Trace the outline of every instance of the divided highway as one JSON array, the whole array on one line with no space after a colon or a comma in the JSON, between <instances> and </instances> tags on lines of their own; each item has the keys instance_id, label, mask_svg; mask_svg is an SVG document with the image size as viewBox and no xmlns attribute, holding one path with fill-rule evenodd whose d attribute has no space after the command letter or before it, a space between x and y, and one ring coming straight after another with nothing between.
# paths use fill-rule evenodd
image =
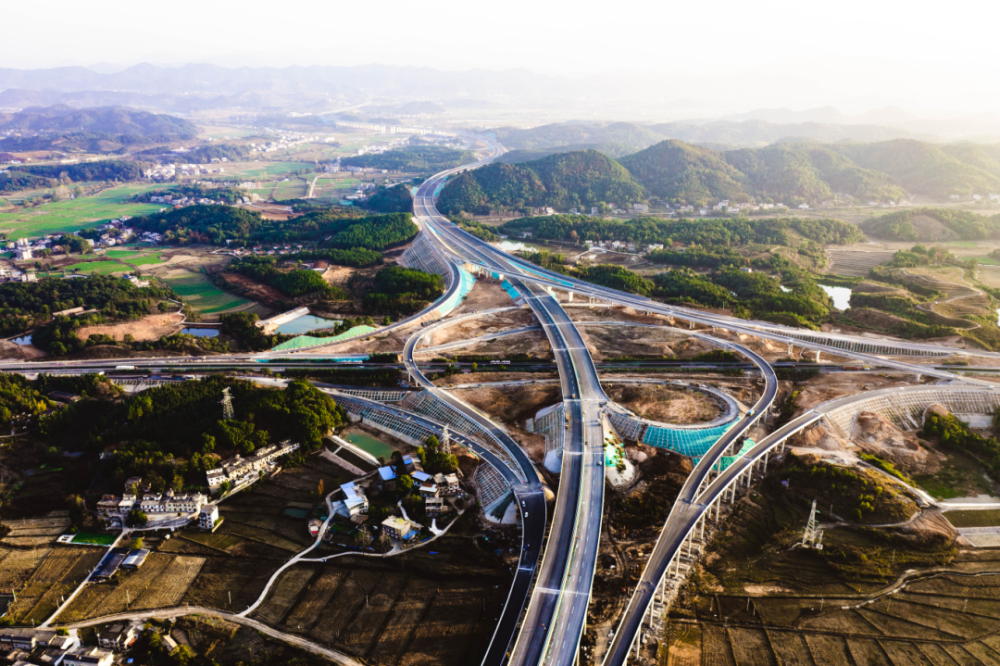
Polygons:
<instances>
[{"instance_id":1,"label":"divided highway","mask_svg":"<svg viewBox=\"0 0 1000 666\"><path fill-rule=\"evenodd\" d=\"M506 275L525 298L547 335L559 369L568 429L552 527L527 613L511 657L511 664L571 664L575 662L589 604L599 544L604 491L603 434L600 411L607 398L600 386L592 359L577 329L555 298L536 286L526 284L517 277L525 272L513 263L510 256L459 230L437 212L433 196L444 176L435 176L420 187L414 204L425 231L442 252L461 260L472 260Z\"/></svg>"}]
</instances>

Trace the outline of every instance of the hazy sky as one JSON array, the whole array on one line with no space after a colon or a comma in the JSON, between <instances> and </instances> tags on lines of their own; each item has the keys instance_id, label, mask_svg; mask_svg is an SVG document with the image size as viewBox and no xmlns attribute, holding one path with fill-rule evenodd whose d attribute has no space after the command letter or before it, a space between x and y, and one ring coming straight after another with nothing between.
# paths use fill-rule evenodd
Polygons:
<instances>
[{"instance_id":1,"label":"hazy sky","mask_svg":"<svg viewBox=\"0 0 1000 666\"><path fill-rule=\"evenodd\" d=\"M582 73L597 70L717 71L800 57L875 56L909 63L974 64L981 76L992 75L1000 54L1000 43L987 33L976 36L977 26L988 26L1000 12L993 3L958 1L925 12L917 5L861 0L827 2L726 0L722 1L680 2L620 0L616 2L512 0L501 2L438 1L425 3L390 1L300 0L294 3L179 0L163 3L110 0L50 0L44 3L4 3L0 66L25 68L75 64L157 62L161 63L214 62L227 65L412 64L447 69L527 67L539 72Z\"/></svg>"},{"instance_id":2,"label":"hazy sky","mask_svg":"<svg viewBox=\"0 0 1000 666\"><path fill-rule=\"evenodd\" d=\"M226 66L350 65L371 64L428 66L448 70L527 68L540 73L574 75L631 71L658 74L644 83L652 94L714 96L734 106L769 104L798 107L833 104L850 112L894 103L912 110L950 114L1000 111L1000 90L995 85L1000 44L991 34L1000 5L962 0L935 7L864 0L831 2L718 0L679 2L620 0L616 2L513 0L498 2L439 0L434 2L306 0L291 3L188 0L155 3L115 0L50 0L42 4L5 2L0 14L5 29L0 34L0 67L32 68L71 65L208 62Z\"/></svg>"}]
</instances>

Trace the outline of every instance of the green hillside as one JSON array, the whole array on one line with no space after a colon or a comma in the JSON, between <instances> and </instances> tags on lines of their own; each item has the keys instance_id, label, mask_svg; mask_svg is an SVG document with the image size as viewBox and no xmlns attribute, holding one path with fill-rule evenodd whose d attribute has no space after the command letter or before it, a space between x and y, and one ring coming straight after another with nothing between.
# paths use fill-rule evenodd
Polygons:
<instances>
[{"instance_id":1,"label":"green hillside","mask_svg":"<svg viewBox=\"0 0 1000 666\"><path fill-rule=\"evenodd\" d=\"M965 240L970 241L1000 238L1000 215L989 217L966 211L935 208L923 208L897 211L869 219L862 223L861 228L868 236L879 239L899 241L928 241Z\"/></svg>"},{"instance_id":2,"label":"green hillside","mask_svg":"<svg viewBox=\"0 0 1000 666\"><path fill-rule=\"evenodd\" d=\"M563 210L573 207L587 207L604 202L622 205L645 200L646 196L641 185L635 181L621 164L603 154L591 150L549 155L541 159L519 164L495 163L463 174L449 182L442 192L438 204L441 211L447 214L469 213L486 214L493 210L516 210L537 206L549 206Z\"/></svg>"},{"instance_id":3,"label":"green hillside","mask_svg":"<svg viewBox=\"0 0 1000 666\"><path fill-rule=\"evenodd\" d=\"M651 195L674 201L680 201L695 205L713 203L721 199L742 200L749 198L745 186L745 176L727 163L719 152L668 139L638 153L621 158L620 162Z\"/></svg>"},{"instance_id":4,"label":"green hillside","mask_svg":"<svg viewBox=\"0 0 1000 666\"><path fill-rule=\"evenodd\" d=\"M839 144L830 147L849 158L859 166L884 173L909 192L946 199L953 194L963 195L982 194L1000 191L1000 175L994 174L979 166L962 161L959 156L965 155L971 158L973 152L953 149L951 154L941 147L912 140L902 139L871 144Z\"/></svg>"},{"instance_id":5,"label":"green hillside","mask_svg":"<svg viewBox=\"0 0 1000 666\"><path fill-rule=\"evenodd\" d=\"M762 149L747 149L725 152L724 157L727 162L746 176L750 191L757 197L792 205L804 202L813 202L831 199L835 193L843 193L862 200L897 200L905 196L905 191L884 174L858 167L847 158L818 145L775 144Z\"/></svg>"}]
</instances>

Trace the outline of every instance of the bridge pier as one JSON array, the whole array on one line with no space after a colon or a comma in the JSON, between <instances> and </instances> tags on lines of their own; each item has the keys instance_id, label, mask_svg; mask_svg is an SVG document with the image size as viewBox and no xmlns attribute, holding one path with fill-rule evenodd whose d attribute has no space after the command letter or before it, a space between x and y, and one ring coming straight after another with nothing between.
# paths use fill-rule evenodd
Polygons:
<instances>
[{"instance_id":1,"label":"bridge pier","mask_svg":"<svg viewBox=\"0 0 1000 666\"><path fill-rule=\"evenodd\" d=\"M793 353L793 345L792 343L788 343L788 349L787 354L790 358L791 357Z\"/></svg>"},{"instance_id":2,"label":"bridge pier","mask_svg":"<svg viewBox=\"0 0 1000 666\"><path fill-rule=\"evenodd\" d=\"M821 350L817 350L816 353L816 362L817 364L821 362Z\"/></svg>"},{"instance_id":3,"label":"bridge pier","mask_svg":"<svg viewBox=\"0 0 1000 666\"><path fill-rule=\"evenodd\" d=\"M689 321L689 330L693 330L694 326L694 322L693 321Z\"/></svg>"}]
</instances>

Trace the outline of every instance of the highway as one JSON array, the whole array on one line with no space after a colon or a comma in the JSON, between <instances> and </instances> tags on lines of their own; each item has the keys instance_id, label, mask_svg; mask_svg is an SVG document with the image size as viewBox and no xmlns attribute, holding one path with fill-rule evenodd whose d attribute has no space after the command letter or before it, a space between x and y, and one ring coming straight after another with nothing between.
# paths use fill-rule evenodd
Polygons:
<instances>
[{"instance_id":1,"label":"highway","mask_svg":"<svg viewBox=\"0 0 1000 666\"><path fill-rule=\"evenodd\" d=\"M556 299L541 289L510 275L512 283L525 298L548 337L559 370L568 430L551 530L526 615L510 660L510 664L572 664L576 658L589 604L599 545L604 492L603 431L600 414L602 403L607 401L591 357L577 329ZM511 260L510 256L467 234L463 234L436 211L434 194L443 177L437 176L423 183L413 203L425 230L444 253L458 258L471 257L492 269L506 274L523 272Z\"/></svg>"},{"instance_id":2,"label":"highway","mask_svg":"<svg viewBox=\"0 0 1000 666\"><path fill-rule=\"evenodd\" d=\"M483 666L499 666L506 662L535 574L538 560L541 554L545 535L547 509L542 481L530 458L506 431L450 392L439 389L423 373L413 358L415 349L423 338L438 328L453 324L457 319L451 319L417 331L407 340L402 357L409 373L420 386L487 430L508 453L518 466L521 478L517 478L506 464L492 456L488 459L501 472L512 487L522 515L522 548L510 592L483 661Z\"/></svg>"}]
</instances>

